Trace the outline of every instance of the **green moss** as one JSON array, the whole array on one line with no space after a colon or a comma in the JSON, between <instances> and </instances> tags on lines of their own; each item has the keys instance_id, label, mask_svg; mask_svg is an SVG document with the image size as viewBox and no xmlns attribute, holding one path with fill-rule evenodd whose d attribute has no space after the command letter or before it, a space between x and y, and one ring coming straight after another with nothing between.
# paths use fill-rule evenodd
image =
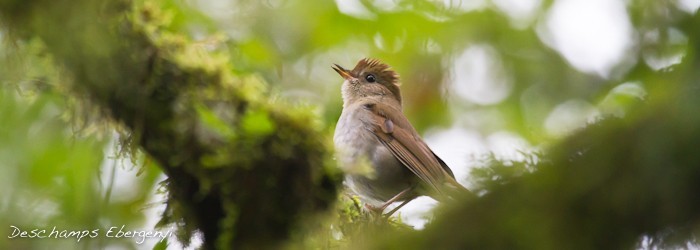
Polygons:
<instances>
[{"instance_id":1,"label":"green moss","mask_svg":"<svg viewBox=\"0 0 700 250\"><path fill-rule=\"evenodd\" d=\"M254 136L267 136L276 131L275 125L266 112L259 110L250 110L242 117L241 126L242 132Z\"/></svg>"},{"instance_id":2,"label":"green moss","mask_svg":"<svg viewBox=\"0 0 700 250\"><path fill-rule=\"evenodd\" d=\"M132 141L160 165L168 176L167 186L169 193L168 205L160 224L177 223L179 239L186 244L195 230L203 231L206 248L262 248L273 247L286 238L299 221L318 211L326 209L334 202L339 179L336 171L328 171L332 162L324 134L314 120L318 119L307 111L282 103L271 103L264 83L258 78L233 75L227 55L209 52L200 45L168 28L178 11L164 9L156 2L139 3L126 12L116 11L98 12L99 8L113 8L114 1L82 1L63 5L55 11L48 6L62 3L0 5L0 15L16 24L13 28L34 34L47 44L48 49L75 79L71 92L86 94L90 100L130 131ZM63 36L54 31L63 29L86 30L73 36ZM18 6L26 10L23 14L6 15ZM81 9L89 2L95 8ZM61 23L50 20L66 19ZM66 15L79 11L80 15ZM76 52L75 47L86 48Z\"/></svg>"}]
</instances>

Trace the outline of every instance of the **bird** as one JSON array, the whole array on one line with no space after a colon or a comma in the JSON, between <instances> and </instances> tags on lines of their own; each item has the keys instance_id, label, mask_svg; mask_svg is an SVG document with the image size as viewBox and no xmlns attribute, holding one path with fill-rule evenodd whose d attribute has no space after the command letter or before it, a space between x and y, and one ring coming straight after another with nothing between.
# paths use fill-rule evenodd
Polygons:
<instances>
[{"instance_id":1,"label":"bird","mask_svg":"<svg viewBox=\"0 0 700 250\"><path fill-rule=\"evenodd\" d=\"M458 194L474 194L457 182L452 171L442 159L436 155L424 141L403 113L399 75L388 65L376 59L365 58L360 60L351 71L335 64L331 67L344 79L341 88L343 102L342 111L336 126L333 139L340 167L345 173L345 185L358 196L368 210L381 214L393 202L403 202L384 216L388 217L412 200L420 196L427 195L439 201L454 197Z\"/></svg>"}]
</instances>

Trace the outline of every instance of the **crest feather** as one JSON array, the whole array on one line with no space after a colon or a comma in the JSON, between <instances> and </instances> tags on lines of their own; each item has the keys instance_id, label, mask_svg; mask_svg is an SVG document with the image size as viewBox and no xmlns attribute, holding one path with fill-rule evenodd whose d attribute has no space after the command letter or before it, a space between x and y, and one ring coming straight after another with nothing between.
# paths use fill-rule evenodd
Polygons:
<instances>
[{"instance_id":1,"label":"crest feather","mask_svg":"<svg viewBox=\"0 0 700 250\"><path fill-rule=\"evenodd\" d=\"M356 77L365 77L362 75L367 72L371 72L379 78L377 82L386 87L390 91L392 92L399 102L401 102L401 96L399 87L400 83L399 80L399 76L389 65L385 64L380 61L376 59L365 58L360 60L352 71L351 74Z\"/></svg>"},{"instance_id":2,"label":"crest feather","mask_svg":"<svg viewBox=\"0 0 700 250\"><path fill-rule=\"evenodd\" d=\"M388 65L382 62L377 59L369 58L364 58L360 60L352 71L354 75L358 75L364 71L372 71L377 73L378 75L394 85L400 85L399 79L399 75Z\"/></svg>"}]
</instances>

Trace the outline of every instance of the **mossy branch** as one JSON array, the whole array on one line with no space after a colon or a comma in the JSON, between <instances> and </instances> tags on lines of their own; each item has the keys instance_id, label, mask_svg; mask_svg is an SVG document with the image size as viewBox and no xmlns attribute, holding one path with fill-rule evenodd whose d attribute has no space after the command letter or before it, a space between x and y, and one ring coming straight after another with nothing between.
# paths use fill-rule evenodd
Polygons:
<instances>
[{"instance_id":1,"label":"mossy branch","mask_svg":"<svg viewBox=\"0 0 700 250\"><path fill-rule=\"evenodd\" d=\"M194 230L202 230L206 248L262 248L273 247L288 236L293 225L304 216L327 208L335 199L339 178L330 166L329 152L325 137L310 111L279 103L271 103L265 96L264 84L254 78L232 75L227 58L209 53L182 36L165 31L159 24L163 23L163 14L157 6L119 1L1 1L0 14L17 39L36 37L42 39L57 62L67 70L74 80L71 87L76 94L86 96L108 116L129 128L138 145L151 157L156 160L168 177L169 201L162 223L179 223L182 241L187 242Z\"/></svg>"}]
</instances>

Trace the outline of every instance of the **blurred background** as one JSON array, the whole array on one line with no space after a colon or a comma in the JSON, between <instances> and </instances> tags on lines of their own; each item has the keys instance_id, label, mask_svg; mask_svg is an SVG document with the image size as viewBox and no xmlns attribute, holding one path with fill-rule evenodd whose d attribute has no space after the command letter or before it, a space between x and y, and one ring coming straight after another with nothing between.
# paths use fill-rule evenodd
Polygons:
<instances>
[{"instance_id":1,"label":"blurred background","mask_svg":"<svg viewBox=\"0 0 700 250\"><path fill-rule=\"evenodd\" d=\"M189 36L201 46L201 51L227 54L236 76L261 78L275 93L272 97L315 107L330 135L341 110L340 86L343 80L329 67L334 63L350 69L363 57L376 58L392 66L401 76L405 113L435 152L453 169L459 182L476 190L480 188L470 176L471 168L482 167L489 157L508 164L537 162L537 152L579 128L606 116L622 117L653 91L665 91L663 86L651 86L637 73L643 70L662 72L680 63L690 50L687 31L678 27L678 21L696 14L700 0L445 0L437 1L369 0L303 1L281 0L143 0L138 2L158 5L170 18L169 28ZM152 230L159 217L164 197L159 184L164 175L136 149L119 142L129 135L118 125L99 119L100 113L64 87L72 80L45 53L41 40L5 40L9 30L0 28L0 147L0 242L0 246L70 248L78 244L73 240L20 241L4 238L11 233L11 227L81 229L126 225L133 230ZM398 213L406 223L420 230L430 217L435 201L424 197L410 203ZM99 238L81 244L85 247L152 249L159 240L153 238L140 245L133 239ZM172 238L170 250L182 247Z\"/></svg>"}]
</instances>

